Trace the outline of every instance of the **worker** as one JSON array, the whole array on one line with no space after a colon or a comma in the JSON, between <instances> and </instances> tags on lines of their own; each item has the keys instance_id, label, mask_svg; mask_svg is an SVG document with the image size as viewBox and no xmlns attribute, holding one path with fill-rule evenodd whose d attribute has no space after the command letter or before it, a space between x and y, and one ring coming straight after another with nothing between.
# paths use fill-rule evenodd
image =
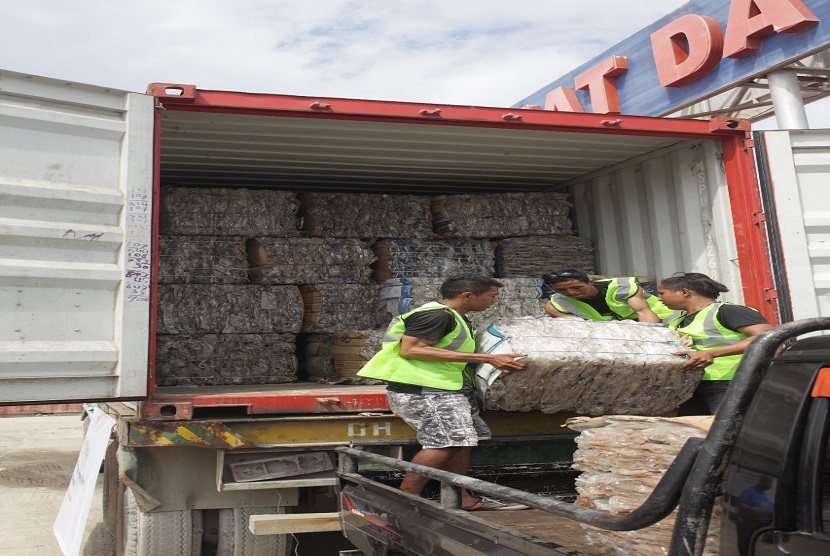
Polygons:
<instances>
[{"instance_id":1,"label":"worker","mask_svg":"<svg viewBox=\"0 0 830 556\"><path fill-rule=\"evenodd\" d=\"M674 312L661 303L657 297L644 291L634 277L627 277L593 280L584 272L574 269L562 269L542 275L542 280L554 292L544 309L551 317L580 317L590 321L635 320L647 323L659 323L664 319L672 317Z\"/></svg>"},{"instance_id":2,"label":"worker","mask_svg":"<svg viewBox=\"0 0 830 556\"><path fill-rule=\"evenodd\" d=\"M387 398L391 411L415 430L417 439L422 449L411 459L414 463L466 476L469 469L472 446L492 437L488 426L480 417L473 379L467 367L467 363L487 363L506 373L526 370L526 364L517 360L527 355L518 353L496 354L475 353L475 340L466 313L473 311L483 311L495 304L502 284L492 278L473 275L461 275L445 280L440 289L441 301L428 303L392 320L383 341L382 349L358 372L358 376L387 381ZM516 510L528 507L490 498L474 496L462 488L461 508L468 510ZM399 488L405 492L419 496L430 479L407 472Z\"/></svg>"},{"instance_id":3,"label":"worker","mask_svg":"<svg viewBox=\"0 0 830 556\"><path fill-rule=\"evenodd\" d=\"M674 353L688 357L681 367L681 371L704 370L701 382L691 398L679 407L678 415L713 415L724 396L746 348L754 338L773 326L755 309L740 305L716 301L720 294L729 291L726 286L701 273L685 273L664 279L658 286L657 292L665 306L682 312L678 317L667 322L667 326L692 337L693 341L692 350Z\"/></svg>"}]
</instances>

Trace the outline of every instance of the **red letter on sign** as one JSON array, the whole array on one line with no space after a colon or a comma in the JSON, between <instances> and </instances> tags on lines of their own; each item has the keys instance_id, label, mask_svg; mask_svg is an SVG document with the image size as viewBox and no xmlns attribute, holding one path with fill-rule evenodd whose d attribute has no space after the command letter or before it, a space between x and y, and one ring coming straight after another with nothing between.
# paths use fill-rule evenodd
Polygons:
<instances>
[{"instance_id":1,"label":"red letter on sign","mask_svg":"<svg viewBox=\"0 0 830 556\"><path fill-rule=\"evenodd\" d=\"M738 58L746 56L759 49L761 38L774 32L797 32L820 21L800 0L732 0L726 32L724 48L724 57Z\"/></svg>"},{"instance_id":2,"label":"red letter on sign","mask_svg":"<svg viewBox=\"0 0 830 556\"><path fill-rule=\"evenodd\" d=\"M576 77L574 81L577 89L582 90L588 89L590 95L593 113L620 113L620 107L616 84L616 79L610 79L628 70L627 58L620 56L612 56L584 73Z\"/></svg>"},{"instance_id":3,"label":"red letter on sign","mask_svg":"<svg viewBox=\"0 0 830 556\"><path fill-rule=\"evenodd\" d=\"M573 89L568 87L560 87L548 92L546 96L544 109L554 111L577 112L584 112L584 109L578 99Z\"/></svg>"},{"instance_id":4,"label":"red letter on sign","mask_svg":"<svg viewBox=\"0 0 830 556\"><path fill-rule=\"evenodd\" d=\"M723 49L723 34L717 21L713 17L690 14L677 19L655 32L651 36L653 54L660 82L663 87L679 87L694 80L712 69L719 63Z\"/></svg>"}]
</instances>

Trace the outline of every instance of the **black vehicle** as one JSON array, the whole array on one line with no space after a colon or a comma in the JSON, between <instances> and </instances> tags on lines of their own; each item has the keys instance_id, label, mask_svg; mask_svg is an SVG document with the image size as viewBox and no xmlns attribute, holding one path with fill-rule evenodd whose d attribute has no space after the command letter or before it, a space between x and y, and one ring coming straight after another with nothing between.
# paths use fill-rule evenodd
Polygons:
<instances>
[{"instance_id":1,"label":"black vehicle","mask_svg":"<svg viewBox=\"0 0 830 556\"><path fill-rule=\"evenodd\" d=\"M781 325L759 336L748 348L705 440L690 438L645 504L627 515L613 515L548 497L425 467L352 448L340 448L340 512L343 534L366 556L402 554L425 556L580 554L555 543L555 529L563 518L611 530L636 530L654 524L678 508L670 555L701 555L714 505L721 504L720 556L826 555L830 549L830 336L815 336L793 341L798 336L830 328L830 318L814 318ZM532 536L459 509L461 487L527 505L541 512L540 527L552 530L551 535ZM439 502L415 497L365 477L358 470L359 459L405 471L411 471L441 481L441 494ZM754 477L750 486L745 477Z\"/></svg>"}]
</instances>

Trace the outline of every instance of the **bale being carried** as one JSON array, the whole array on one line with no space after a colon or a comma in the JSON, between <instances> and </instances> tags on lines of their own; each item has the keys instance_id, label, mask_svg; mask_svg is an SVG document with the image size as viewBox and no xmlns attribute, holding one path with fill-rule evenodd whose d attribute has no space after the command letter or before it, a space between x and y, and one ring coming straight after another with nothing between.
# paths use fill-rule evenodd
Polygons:
<instances>
[{"instance_id":1,"label":"bale being carried","mask_svg":"<svg viewBox=\"0 0 830 556\"><path fill-rule=\"evenodd\" d=\"M477 369L477 384L485 409L512 411L572 412L590 416L614 414L663 415L675 409L692 395L702 376L702 371L687 372L678 370L685 359L670 353L689 350L690 338L663 326L627 321L592 322L574 318L500 318L477 332L477 351L489 353L527 353L528 370L521 372L504 374L486 363Z\"/></svg>"}]
</instances>

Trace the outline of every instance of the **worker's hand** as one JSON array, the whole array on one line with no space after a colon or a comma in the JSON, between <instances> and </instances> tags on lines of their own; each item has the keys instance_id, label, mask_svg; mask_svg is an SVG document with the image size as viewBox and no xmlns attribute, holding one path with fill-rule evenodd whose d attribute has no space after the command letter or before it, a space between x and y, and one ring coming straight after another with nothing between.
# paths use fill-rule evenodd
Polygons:
<instances>
[{"instance_id":1,"label":"worker's hand","mask_svg":"<svg viewBox=\"0 0 830 556\"><path fill-rule=\"evenodd\" d=\"M706 350L696 351L698 350L690 350L692 351L672 352L673 355L685 356L689 359L680 366L680 370L685 371L689 371L702 370L713 363L714 357Z\"/></svg>"},{"instance_id":2,"label":"worker's hand","mask_svg":"<svg viewBox=\"0 0 830 556\"><path fill-rule=\"evenodd\" d=\"M511 353L506 354L491 354L488 363L505 373L509 373L515 371L523 371L527 369L527 364L516 360L526 357L528 354Z\"/></svg>"}]
</instances>

